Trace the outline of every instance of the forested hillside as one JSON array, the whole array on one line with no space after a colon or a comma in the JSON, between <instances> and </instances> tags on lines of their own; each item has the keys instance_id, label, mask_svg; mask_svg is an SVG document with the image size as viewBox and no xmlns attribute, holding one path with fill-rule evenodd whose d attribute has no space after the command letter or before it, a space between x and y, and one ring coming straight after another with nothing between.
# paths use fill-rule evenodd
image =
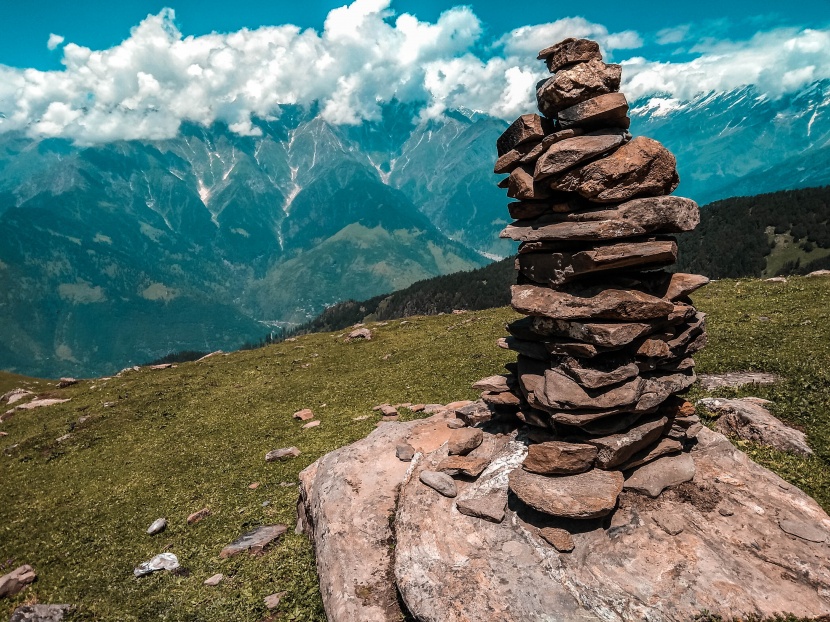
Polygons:
<instances>
[{"instance_id":1,"label":"forested hillside","mask_svg":"<svg viewBox=\"0 0 830 622\"><path fill-rule=\"evenodd\" d=\"M806 274L814 270L830 268L830 186L772 193L749 197L736 197L712 203L701 208L701 224L692 232L678 235L679 252L678 271L700 273L713 278L765 277L783 274ZM509 286L515 282L514 261L512 257L469 272L461 272L420 281L405 289L361 301L349 300L330 307L315 319L301 326L297 332L315 332L341 329L358 322L390 319L414 315L434 315L459 309L474 310L502 306L509 303Z\"/></svg>"},{"instance_id":2,"label":"forested hillside","mask_svg":"<svg viewBox=\"0 0 830 622\"><path fill-rule=\"evenodd\" d=\"M713 278L731 278L747 276L772 276L782 274L805 274L811 271L827 267L830 254L830 187L784 191L748 197L736 197L712 203L702 208L700 225L692 232L679 236L679 271L701 273Z\"/></svg>"}]
</instances>

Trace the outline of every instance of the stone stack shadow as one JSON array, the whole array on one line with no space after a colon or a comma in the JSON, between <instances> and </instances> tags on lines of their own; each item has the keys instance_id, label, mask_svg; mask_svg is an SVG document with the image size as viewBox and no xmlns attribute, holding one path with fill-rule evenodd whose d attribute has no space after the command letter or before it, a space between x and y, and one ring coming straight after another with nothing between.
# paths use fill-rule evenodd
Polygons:
<instances>
[{"instance_id":1,"label":"stone stack shadow","mask_svg":"<svg viewBox=\"0 0 830 622\"><path fill-rule=\"evenodd\" d=\"M621 66L603 63L598 43L583 39L568 39L538 53L553 75L537 85L538 114L524 114L497 140L498 158L494 172L509 175L500 184L515 201L507 205L513 221L500 236L520 242L516 264L518 284L512 287L512 308L527 316L506 326L510 335L498 344L519 354L510 374L481 381L482 399L493 409L515 413L522 421L535 428L524 464L510 474L510 488L525 504L552 516L581 519L597 518L612 511L624 486L655 496L664 488L693 478L695 464L685 455L701 426L692 405L678 396L695 382L693 354L706 344L705 317L693 305L688 295L709 281L706 277L665 271L677 260L676 233L692 230L699 223L699 207L690 199L671 196L679 181L674 156L657 141L629 134L628 102L620 90Z\"/></svg>"}]
</instances>

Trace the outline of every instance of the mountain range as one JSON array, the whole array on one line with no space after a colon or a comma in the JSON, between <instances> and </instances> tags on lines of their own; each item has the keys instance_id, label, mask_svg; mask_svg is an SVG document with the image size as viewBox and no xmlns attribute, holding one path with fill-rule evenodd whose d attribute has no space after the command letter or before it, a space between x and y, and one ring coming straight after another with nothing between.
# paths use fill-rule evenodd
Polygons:
<instances>
[{"instance_id":1,"label":"mountain range","mask_svg":"<svg viewBox=\"0 0 830 622\"><path fill-rule=\"evenodd\" d=\"M417 105L394 102L385 106L381 118L350 127L327 124L315 110L284 105L277 118L257 121L258 136L239 136L220 124L207 127L185 124L173 140L128 141L78 146L60 138L34 139L11 131L0 137L0 368L38 376L103 374L183 349L228 349L280 327L303 322L340 300L369 298L432 276L475 268L512 253L515 248L496 234L507 223L506 200L492 173L495 141L508 123L471 110L453 110L440 119L417 123ZM729 196L826 184L830 179L830 82L824 81L775 100L750 87L726 93L709 93L684 102L658 96L632 103L632 132L657 138L676 154L682 183L677 192L703 203Z\"/></svg>"}]
</instances>

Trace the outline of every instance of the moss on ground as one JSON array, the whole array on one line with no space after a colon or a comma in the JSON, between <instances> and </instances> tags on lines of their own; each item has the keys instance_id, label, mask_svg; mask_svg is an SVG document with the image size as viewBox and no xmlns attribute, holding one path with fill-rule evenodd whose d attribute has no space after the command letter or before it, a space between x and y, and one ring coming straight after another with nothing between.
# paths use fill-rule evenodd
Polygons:
<instances>
[{"instance_id":1,"label":"moss on ground","mask_svg":"<svg viewBox=\"0 0 830 622\"><path fill-rule=\"evenodd\" d=\"M16 414L0 427L10 435L0 439L0 570L30 562L40 579L15 600L0 602L0 619L25 600L75 603L80 607L74 618L82 620L253 621L269 619L262 599L273 592L286 591L274 620L324 620L311 548L304 537L290 532L264 556L217 557L222 547L255 525L280 522L294 527L298 472L323 454L367 435L380 418L370 407L383 402L442 402L475 397L469 383L499 371L513 356L493 345L514 313L504 308L474 313L391 321L385 325L370 325L376 335L372 341L346 343L336 334L307 335L293 341L162 370L141 369L110 380L89 380L58 392L73 400L54 407ZM695 302L709 314L710 346L697 357L699 372L751 369L779 373L784 379L775 386L712 393L721 396L753 394L775 401L775 415L806 430L817 457L805 461L745 444L751 456L809 492L830 510L830 325L827 320L830 280L794 278L784 285L752 281L720 281L699 292ZM166 549L176 554L186 571L133 578L132 567ZM303 431L290 415L304 406L314 409L323 425ZM295 444L303 455L287 462L266 464L265 452ZM151 522L162 515L170 521L166 531L152 538L144 532ZM213 515L187 527L185 517L206 506ZM203 580L219 571L230 577L216 587L203 586Z\"/></svg>"}]
</instances>

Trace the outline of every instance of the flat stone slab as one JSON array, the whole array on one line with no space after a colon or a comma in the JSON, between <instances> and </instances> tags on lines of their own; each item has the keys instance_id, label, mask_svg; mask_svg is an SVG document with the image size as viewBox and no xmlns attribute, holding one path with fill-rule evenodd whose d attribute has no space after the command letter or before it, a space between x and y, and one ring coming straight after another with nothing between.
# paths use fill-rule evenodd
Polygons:
<instances>
[{"instance_id":1,"label":"flat stone slab","mask_svg":"<svg viewBox=\"0 0 830 622\"><path fill-rule=\"evenodd\" d=\"M699 378L702 386L705 390L710 391L723 387L736 388L750 384L773 384L779 381L780 377L772 373L758 372L729 372L721 374L701 374Z\"/></svg>"},{"instance_id":2,"label":"flat stone slab","mask_svg":"<svg viewBox=\"0 0 830 622\"><path fill-rule=\"evenodd\" d=\"M756 398L727 399L713 398L704 398L698 402L712 413L719 416L715 426L719 432L771 447L778 450L804 456L814 455L808 444L806 436L803 432L786 425L771 414L765 407L766 400L760 400Z\"/></svg>"},{"instance_id":3,"label":"flat stone slab","mask_svg":"<svg viewBox=\"0 0 830 622\"><path fill-rule=\"evenodd\" d=\"M261 553L274 541L287 532L287 526L280 524L262 526L247 532L242 535L233 542L222 549L220 553L220 558L226 558L231 557L243 552L247 551L253 554Z\"/></svg>"},{"instance_id":4,"label":"flat stone slab","mask_svg":"<svg viewBox=\"0 0 830 622\"><path fill-rule=\"evenodd\" d=\"M632 490L655 498L668 487L675 486L692 480L695 475L695 463L688 453L675 456L664 457L637 468L627 477L624 486L625 490Z\"/></svg>"},{"instance_id":5,"label":"flat stone slab","mask_svg":"<svg viewBox=\"0 0 830 622\"><path fill-rule=\"evenodd\" d=\"M623 486L623 476L621 472L596 469L578 474L559 476L540 475L516 468L509 476L509 488L523 502L538 511L552 516L579 519L598 518L606 515L613 510Z\"/></svg>"}]
</instances>

